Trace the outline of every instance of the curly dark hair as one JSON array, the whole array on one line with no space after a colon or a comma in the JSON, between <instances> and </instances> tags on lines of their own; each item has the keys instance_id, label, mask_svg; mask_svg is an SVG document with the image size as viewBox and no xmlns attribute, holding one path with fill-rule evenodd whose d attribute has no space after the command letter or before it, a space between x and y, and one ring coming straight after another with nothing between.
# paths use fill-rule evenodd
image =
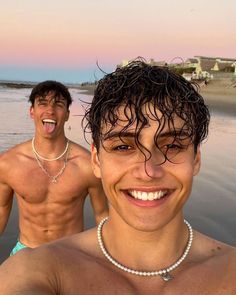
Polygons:
<instances>
[{"instance_id":1,"label":"curly dark hair","mask_svg":"<svg viewBox=\"0 0 236 295\"><path fill-rule=\"evenodd\" d=\"M90 106L86 111L83 122L85 137L87 132L91 132L95 147L99 150L100 145L107 136L113 131L120 119L117 111L122 107L125 118L125 127L122 120L123 129L118 133L122 141L122 135L131 125L135 126L135 142L139 148L146 150L151 158L151 152L146 149L139 141L139 136L143 128L148 125L150 118L146 115L147 108L157 122L157 129L154 140L157 147L162 153L164 157L164 163L168 158L168 146L166 152L158 145L159 135L166 125L172 130L173 138L173 142L183 143L183 138L188 139L189 144L194 144L195 153L200 143L207 137L210 117L209 111L202 97L198 92L198 87L181 76L176 74L166 67L154 66L148 64L141 60L136 60L129 63L127 66L118 68L113 72L104 76L99 82L95 91L94 97ZM176 117L182 118L183 123L182 127L176 127ZM104 135L103 128L106 125L106 132Z\"/></svg>"},{"instance_id":2,"label":"curly dark hair","mask_svg":"<svg viewBox=\"0 0 236 295\"><path fill-rule=\"evenodd\" d=\"M60 97L60 94L67 102L67 107L68 109L72 102L72 98L69 92L67 87L61 83L56 81L51 80L47 80L38 84L33 88L29 97L29 103L30 101L33 107L35 102L36 97L40 96L45 97L50 91L54 91L55 93L55 97Z\"/></svg>"}]
</instances>

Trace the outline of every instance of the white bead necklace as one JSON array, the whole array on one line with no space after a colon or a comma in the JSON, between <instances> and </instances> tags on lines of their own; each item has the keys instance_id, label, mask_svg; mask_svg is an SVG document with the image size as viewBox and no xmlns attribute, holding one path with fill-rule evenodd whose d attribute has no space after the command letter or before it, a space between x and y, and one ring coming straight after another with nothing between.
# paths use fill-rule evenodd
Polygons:
<instances>
[{"instance_id":1,"label":"white bead necklace","mask_svg":"<svg viewBox=\"0 0 236 295\"><path fill-rule=\"evenodd\" d=\"M65 149L58 157L54 158L46 158L40 155L37 151L35 147L34 140L35 142L35 138L33 136L32 141L32 149L34 153L37 157L37 158L41 159L45 161L55 161L59 159L64 156L68 149L69 145L69 140L67 140L67 143Z\"/></svg>"},{"instance_id":2,"label":"white bead necklace","mask_svg":"<svg viewBox=\"0 0 236 295\"><path fill-rule=\"evenodd\" d=\"M193 238L193 231L191 225L185 219L184 221L188 228L189 232L189 239L183 254L175 263L164 269L159 270L155 271L140 271L132 269L129 268L121 264L111 257L110 255L105 248L102 238L102 228L104 224L108 219L108 217L105 217L99 224L97 229L97 233L98 243L104 256L115 266L123 271L127 272L134 275L143 276L157 276L157 275L161 276L164 281L168 281L172 279L173 277L170 273L170 271L174 270L176 268L181 264L188 254L190 250L192 244Z\"/></svg>"}]
</instances>

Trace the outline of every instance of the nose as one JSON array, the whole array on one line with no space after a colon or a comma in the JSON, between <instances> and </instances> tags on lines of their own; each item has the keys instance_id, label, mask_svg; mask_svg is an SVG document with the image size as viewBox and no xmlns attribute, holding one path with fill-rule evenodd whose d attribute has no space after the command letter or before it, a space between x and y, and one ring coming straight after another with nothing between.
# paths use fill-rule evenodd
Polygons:
<instances>
[{"instance_id":1,"label":"nose","mask_svg":"<svg viewBox=\"0 0 236 295\"><path fill-rule=\"evenodd\" d=\"M54 104L55 103L51 102L47 104L47 110L46 108L47 113L51 113L50 114L54 113Z\"/></svg>"},{"instance_id":2,"label":"nose","mask_svg":"<svg viewBox=\"0 0 236 295\"><path fill-rule=\"evenodd\" d=\"M160 178L164 176L164 164L160 164L161 162L163 163L163 161L161 161L152 155L145 159L144 160L144 155L142 161L137 161L133 168L133 176L141 180L150 180L156 178Z\"/></svg>"}]
</instances>

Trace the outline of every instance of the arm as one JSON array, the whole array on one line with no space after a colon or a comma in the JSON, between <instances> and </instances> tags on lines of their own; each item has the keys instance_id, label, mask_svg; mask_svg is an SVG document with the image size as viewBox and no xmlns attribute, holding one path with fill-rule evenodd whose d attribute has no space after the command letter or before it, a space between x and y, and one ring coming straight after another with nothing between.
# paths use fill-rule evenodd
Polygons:
<instances>
[{"instance_id":1,"label":"arm","mask_svg":"<svg viewBox=\"0 0 236 295\"><path fill-rule=\"evenodd\" d=\"M42 256L31 254L29 249L24 249L15 255L7 259L0 267L0 278L1 294L8 295L18 295L22 294L27 295L27 294L42 295L51 295L56 294L53 284L54 279L52 277L52 273L49 272L49 267L45 261L44 257Z\"/></svg>"},{"instance_id":2,"label":"arm","mask_svg":"<svg viewBox=\"0 0 236 295\"><path fill-rule=\"evenodd\" d=\"M97 224L104 218L107 216L108 216L108 206L107 199L103 190L102 185L100 179L97 178L93 175L91 175L92 181L92 183L88 191L89 191L90 199L92 207L94 212L95 220Z\"/></svg>"},{"instance_id":3,"label":"arm","mask_svg":"<svg viewBox=\"0 0 236 295\"><path fill-rule=\"evenodd\" d=\"M7 224L8 219L11 211L13 199L13 191L7 184L3 182L1 175L0 178L0 235L2 234ZM1 170L0 174L2 172Z\"/></svg>"},{"instance_id":4,"label":"arm","mask_svg":"<svg viewBox=\"0 0 236 295\"><path fill-rule=\"evenodd\" d=\"M82 149L82 154L79 159L80 161L80 167L83 167L83 173L87 182L86 184L88 193L90 197L90 201L93 209L94 214L94 218L97 224L104 218L108 216L108 205L106 196L103 189L102 184L100 179L96 177L93 171L91 163L91 154L88 150L84 149ZM85 160L84 161L83 165L81 165L81 159Z\"/></svg>"}]
</instances>

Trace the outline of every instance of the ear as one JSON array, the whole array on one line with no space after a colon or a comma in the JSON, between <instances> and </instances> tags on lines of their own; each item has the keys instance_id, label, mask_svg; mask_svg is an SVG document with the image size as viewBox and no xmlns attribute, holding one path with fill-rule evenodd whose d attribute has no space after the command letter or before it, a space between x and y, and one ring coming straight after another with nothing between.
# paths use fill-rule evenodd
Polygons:
<instances>
[{"instance_id":1,"label":"ear","mask_svg":"<svg viewBox=\"0 0 236 295\"><path fill-rule=\"evenodd\" d=\"M98 153L97 149L93 143L91 146L91 160L92 168L94 173L97 178L101 178L100 163L98 155Z\"/></svg>"},{"instance_id":2,"label":"ear","mask_svg":"<svg viewBox=\"0 0 236 295\"><path fill-rule=\"evenodd\" d=\"M31 106L29 111L31 119L34 119L34 110L33 106Z\"/></svg>"},{"instance_id":3,"label":"ear","mask_svg":"<svg viewBox=\"0 0 236 295\"><path fill-rule=\"evenodd\" d=\"M65 121L68 121L70 114L70 110L68 108Z\"/></svg>"},{"instance_id":4,"label":"ear","mask_svg":"<svg viewBox=\"0 0 236 295\"><path fill-rule=\"evenodd\" d=\"M200 146L198 146L197 151L194 157L194 165L193 174L194 176L198 174L200 170L201 164L201 155Z\"/></svg>"}]
</instances>

